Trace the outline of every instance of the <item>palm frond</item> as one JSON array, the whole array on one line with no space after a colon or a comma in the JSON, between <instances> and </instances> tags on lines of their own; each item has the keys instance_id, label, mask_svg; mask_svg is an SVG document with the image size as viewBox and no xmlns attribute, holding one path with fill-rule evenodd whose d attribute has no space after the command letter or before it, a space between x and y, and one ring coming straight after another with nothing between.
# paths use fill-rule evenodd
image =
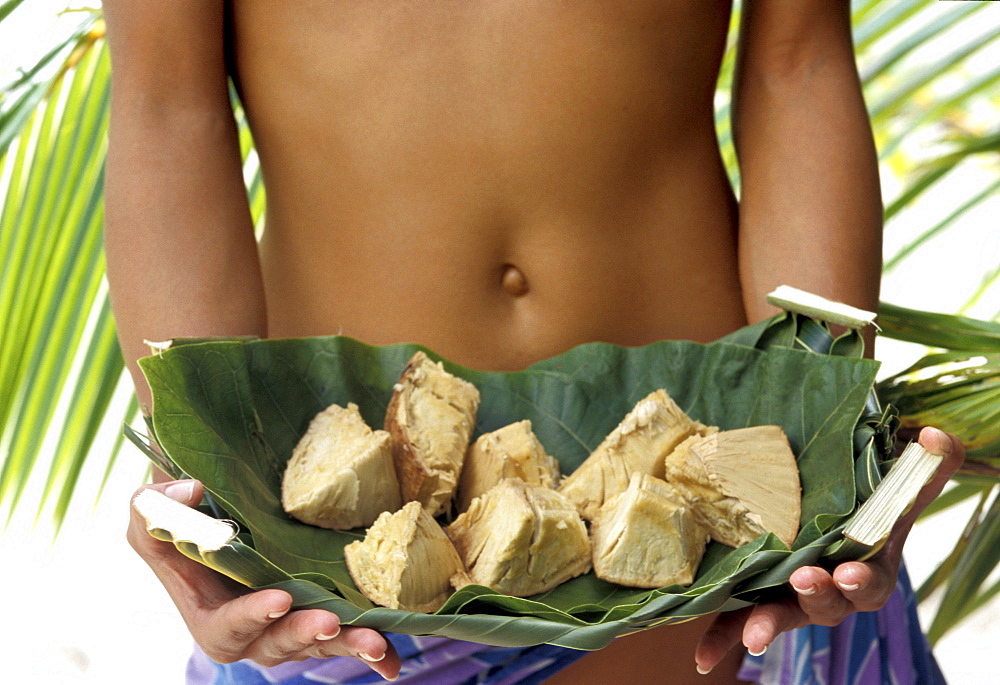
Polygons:
<instances>
[{"instance_id":1,"label":"palm frond","mask_svg":"<svg viewBox=\"0 0 1000 685\"><path fill-rule=\"evenodd\" d=\"M963 537L967 542L955 556L940 606L926 633L932 646L949 630L995 595L997 591L997 583L987 590L982 589L992 572L1000 561L1000 497L995 496L991 505L982 516L972 520Z\"/></svg>"},{"instance_id":2,"label":"palm frond","mask_svg":"<svg viewBox=\"0 0 1000 685\"><path fill-rule=\"evenodd\" d=\"M62 421L62 438L48 457L49 473L39 506L43 506L56 489L61 490L56 507L57 519L64 513L79 470L96 436L96 418L105 414L123 367L102 285L104 270L102 233L103 207L102 192L108 106L110 66L104 42L92 19L86 21L68 58L49 81L17 83L32 97L43 93L20 129L3 128L10 143L1 159L5 169L0 189L5 198L0 218L3 240L0 246L4 266L0 282L0 315L5 343L0 358L0 422L3 465L0 474L0 501L12 512L20 500L56 416ZM19 123L16 117L4 121L12 127ZM71 400L60 410L60 396Z\"/></svg>"}]
</instances>

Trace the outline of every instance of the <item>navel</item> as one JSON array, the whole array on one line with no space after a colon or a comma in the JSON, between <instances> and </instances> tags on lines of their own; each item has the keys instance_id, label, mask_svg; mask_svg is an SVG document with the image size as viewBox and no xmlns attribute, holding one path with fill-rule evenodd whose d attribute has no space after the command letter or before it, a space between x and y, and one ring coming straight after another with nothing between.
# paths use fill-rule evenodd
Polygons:
<instances>
[{"instance_id":1,"label":"navel","mask_svg":"<svg viewBox=\"0 0 1000 685\"><path fill-rule=\"evenodd\" d=\"M529 290L529 286L526 278L523 272L517 267L511 264L506 264L502 267L501 278L501 286L505 292L514 297L521 297L527 294Z\"/></svg>"}]
</instances>

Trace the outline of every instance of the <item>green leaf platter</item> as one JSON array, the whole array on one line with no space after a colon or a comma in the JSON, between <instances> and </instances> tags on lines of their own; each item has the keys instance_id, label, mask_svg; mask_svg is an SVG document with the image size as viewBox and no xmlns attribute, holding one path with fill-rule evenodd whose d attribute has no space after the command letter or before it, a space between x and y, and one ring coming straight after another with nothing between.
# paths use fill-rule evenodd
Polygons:
<instances>
[{"instance_id":1,"label":"green leaf platter","mask_svg":"<svg viewBox=\"0 0 1000 685\"><path fill-rule=\"evenodd\" d=\"M436 613L424 614L375 606L356 589L344 564L343 547L364 535L364 530L332 531L300 523L283 513L279 489L286 461L314 415L331 404L354 402L372 428L381 428L394 385L414 351L424 349L412 344L370 346L343 336L290 339L190 339L173 341L169 348L139 361L155 398L149 446L141 445L170 474L200 479L209 495L202 509L238 524L238 538L218 551L202 553L190 543L174 542L183 553L253 588L278 587L291 593L296 608L322 608L336 613L344 624L417 635L436 635L500 646L525 646L546 643L584 650L597 650L622 635L719 611L732 610L779 595L794 568L835 559L841 528L877 482L891 446L892 426L871 393L879 363L860 358L859 336L854 331L834 339L825 325L802 315L786 313L709 344L667 340L634 349L601 343L585 344L517 372L482 372L443 361L446 370L475 384L482 395L474 436L529 418L536 436L570 474L642 398L661 387L693 418L724 430L766 424L782 426L797 457L803 490L801 531L790 550L771 533L737 549L711 542L692 585L643 590L618 586L585 574L536 597L514 598L474 584L458 591Z\"/></svg>"}]
</instances>

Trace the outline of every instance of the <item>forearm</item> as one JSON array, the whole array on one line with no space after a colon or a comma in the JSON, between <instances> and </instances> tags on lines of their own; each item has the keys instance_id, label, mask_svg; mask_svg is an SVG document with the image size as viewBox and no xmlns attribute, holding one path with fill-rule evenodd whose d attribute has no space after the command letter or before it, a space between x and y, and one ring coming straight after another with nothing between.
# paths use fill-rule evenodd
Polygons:
<instances>
[{"instance_id":1,"label":"forearm","mask_svg":"<svg viewBox=\"0 0 1000 685\"><path fill-rule=\"evenodd\" d=\"M143 406L149 407L148 391L134 361L148 352L143 341L195 336L265 334L264 301L256 250L234 137L226 122L212 116L163 117L133 112L114 126L107 170L105 235L109 284L118 333Z\"/></svg>"},{"instance_id":2,"label":"forearm","mask_svg":"<svg viewBox=\"0 0 1000 685\"><path fill-rule=\"evenodd\" d=\"M135 4L105 1L113 70L109 150L107 163L105 232L108 279L119 338L143 408L149 410L149 391L135 361L148 352L143 341L195 336L266 334L264 299L256 247L243 180L236 130L229 103L222 45L222 3L200 1Z\"/></svg>"},{"instance_id":3,"label":"forearm","mask_svg":"<svg viewBox=\"0 0 1000 685\"><path fill-rule=\"evenodd\" d=\"M784 283L872 311L877 306L881 265L881 199L874 143L855 67L847 7L824 0L807 12L804 7L791 24L775 22L770 13L788 8L751 0L746 6L734 98L734 129L741 174L739 259L745 304L751 322L774 313L765 302L766 293Z\"/></svg>"}]
</instances>

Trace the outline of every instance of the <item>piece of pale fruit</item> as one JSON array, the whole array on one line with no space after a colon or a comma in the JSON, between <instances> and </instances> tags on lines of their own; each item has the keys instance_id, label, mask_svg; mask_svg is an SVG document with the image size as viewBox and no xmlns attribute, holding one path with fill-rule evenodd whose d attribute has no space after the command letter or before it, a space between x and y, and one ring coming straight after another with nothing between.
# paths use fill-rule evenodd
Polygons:
<instances>
[{"instance_id":1,"label":"piece of pale fruit","mask_svg":"<svg viewBox=\"0 0 1000 685\"><path fill-rule=\"evenodd\" d=\"M530 420L523 420L482 435L469 448L461 473L456 497L458 512L465 511L473 499L484 493L506 477L518 478L528 483L553 489L559 482L559 462L548 454L532 430Z\"/></svg>"},{"instance_id":2,"label":"piece of pale fruit","mask_svg":"<svg viewBox=\"0 0 1000 685\"><path fill-rule=\"evenodd\" d=\"M768 532L772 532L787 545L791 546L798 532L801 509L801 486L796 459L780 426L758 426L742 429L724 431L701 438L692 438L683 442L665 460L666 480L675 486L680 494L691 506L698 521L707 528L712 539L737 548Z\"/></svg>"},{"instance_id":3,"label":"piece of pale fruit","mask_svg":"<svg viewBox=\"0 0 1000 685\"><path fill-rule=\"evenodd\" d=\"M468 509L445 529L465 564L472 581L502 593L522 597L547 591L567 580L587 572L591 566L590 546L585 525L572 503L552 489L528 484L517 478L507 478L473 501Z\"/></svg>"},{"instance_id":4,"label":"piece of pale fruit","mask_svg":"<svg viewBox=\"0 0 1000 685\"><path fill-rule=\"evenodd\" d=\"M433 362L419 350L410 360L396 385L385 417L385 427L392 437L392 452L403 501L420 501L433 517L444 512L453 497L474 426L480 399L479 392L472 384L445 371L442 364Z\"/></svg>"},{"instance_id":5,"label":"piece of pale fruit","mask_svg":"<svg viewBox=\"0 0 1000 685\"><path fill-rule=\"evenodd\" d=\"M645 474L635 473L627 489L604 504L591 526L594 572L597 577L607 581L632 587L657 588L672 585L688 585L693 581L708 541L708 536L704 528L696 522L693 514L670 485L661 479Z\"/></svg>"},{"instance_id":6,"label":"piece of pale fruit","mask_svg":"<svg viewBox=\"0 0 1000 685\"><path fill-rule=\"evenodd\" d=\"M384 430L372 431L362 418L356 405L352 403L345 408L335 404L316 415L294 450L283 475L281 496L284 510L300 521L321 527L342 530L371 525L382 512L397 510L402 504L392 456L390 435Z\"/></svg>"},{"instance_id":7,"label":"piece of pale fruit","mask_svg":"<svg viewBox=\"0 0 1000 685\"><path fill-rule=\"evenodd\" d=\"M643 473L662 478L664 458L682 441L692 435L705 435L716 430L691 419L681 410L662 388L641 399L624 419L602 442L597 448L559 487L559 491L575 503L584 519L593 520L604 502L627 489L632 473Z\"/></svg>"},{"instance_id":8,"label":"piece of pale fruit","mask_svg":"<svg viewBox=\"0 0 1000 685\"><path fill-rule=\"evenodd\" d=\"M417 501L411 501L394 513L384 512L369 529L364 540L351 542L343 550L349 573L360 591L373 602L381 606L417 612L434 612L443 605L454 590L469 583L463 564L455 548L440 526Z\"/></svg>"}]
</instances>

